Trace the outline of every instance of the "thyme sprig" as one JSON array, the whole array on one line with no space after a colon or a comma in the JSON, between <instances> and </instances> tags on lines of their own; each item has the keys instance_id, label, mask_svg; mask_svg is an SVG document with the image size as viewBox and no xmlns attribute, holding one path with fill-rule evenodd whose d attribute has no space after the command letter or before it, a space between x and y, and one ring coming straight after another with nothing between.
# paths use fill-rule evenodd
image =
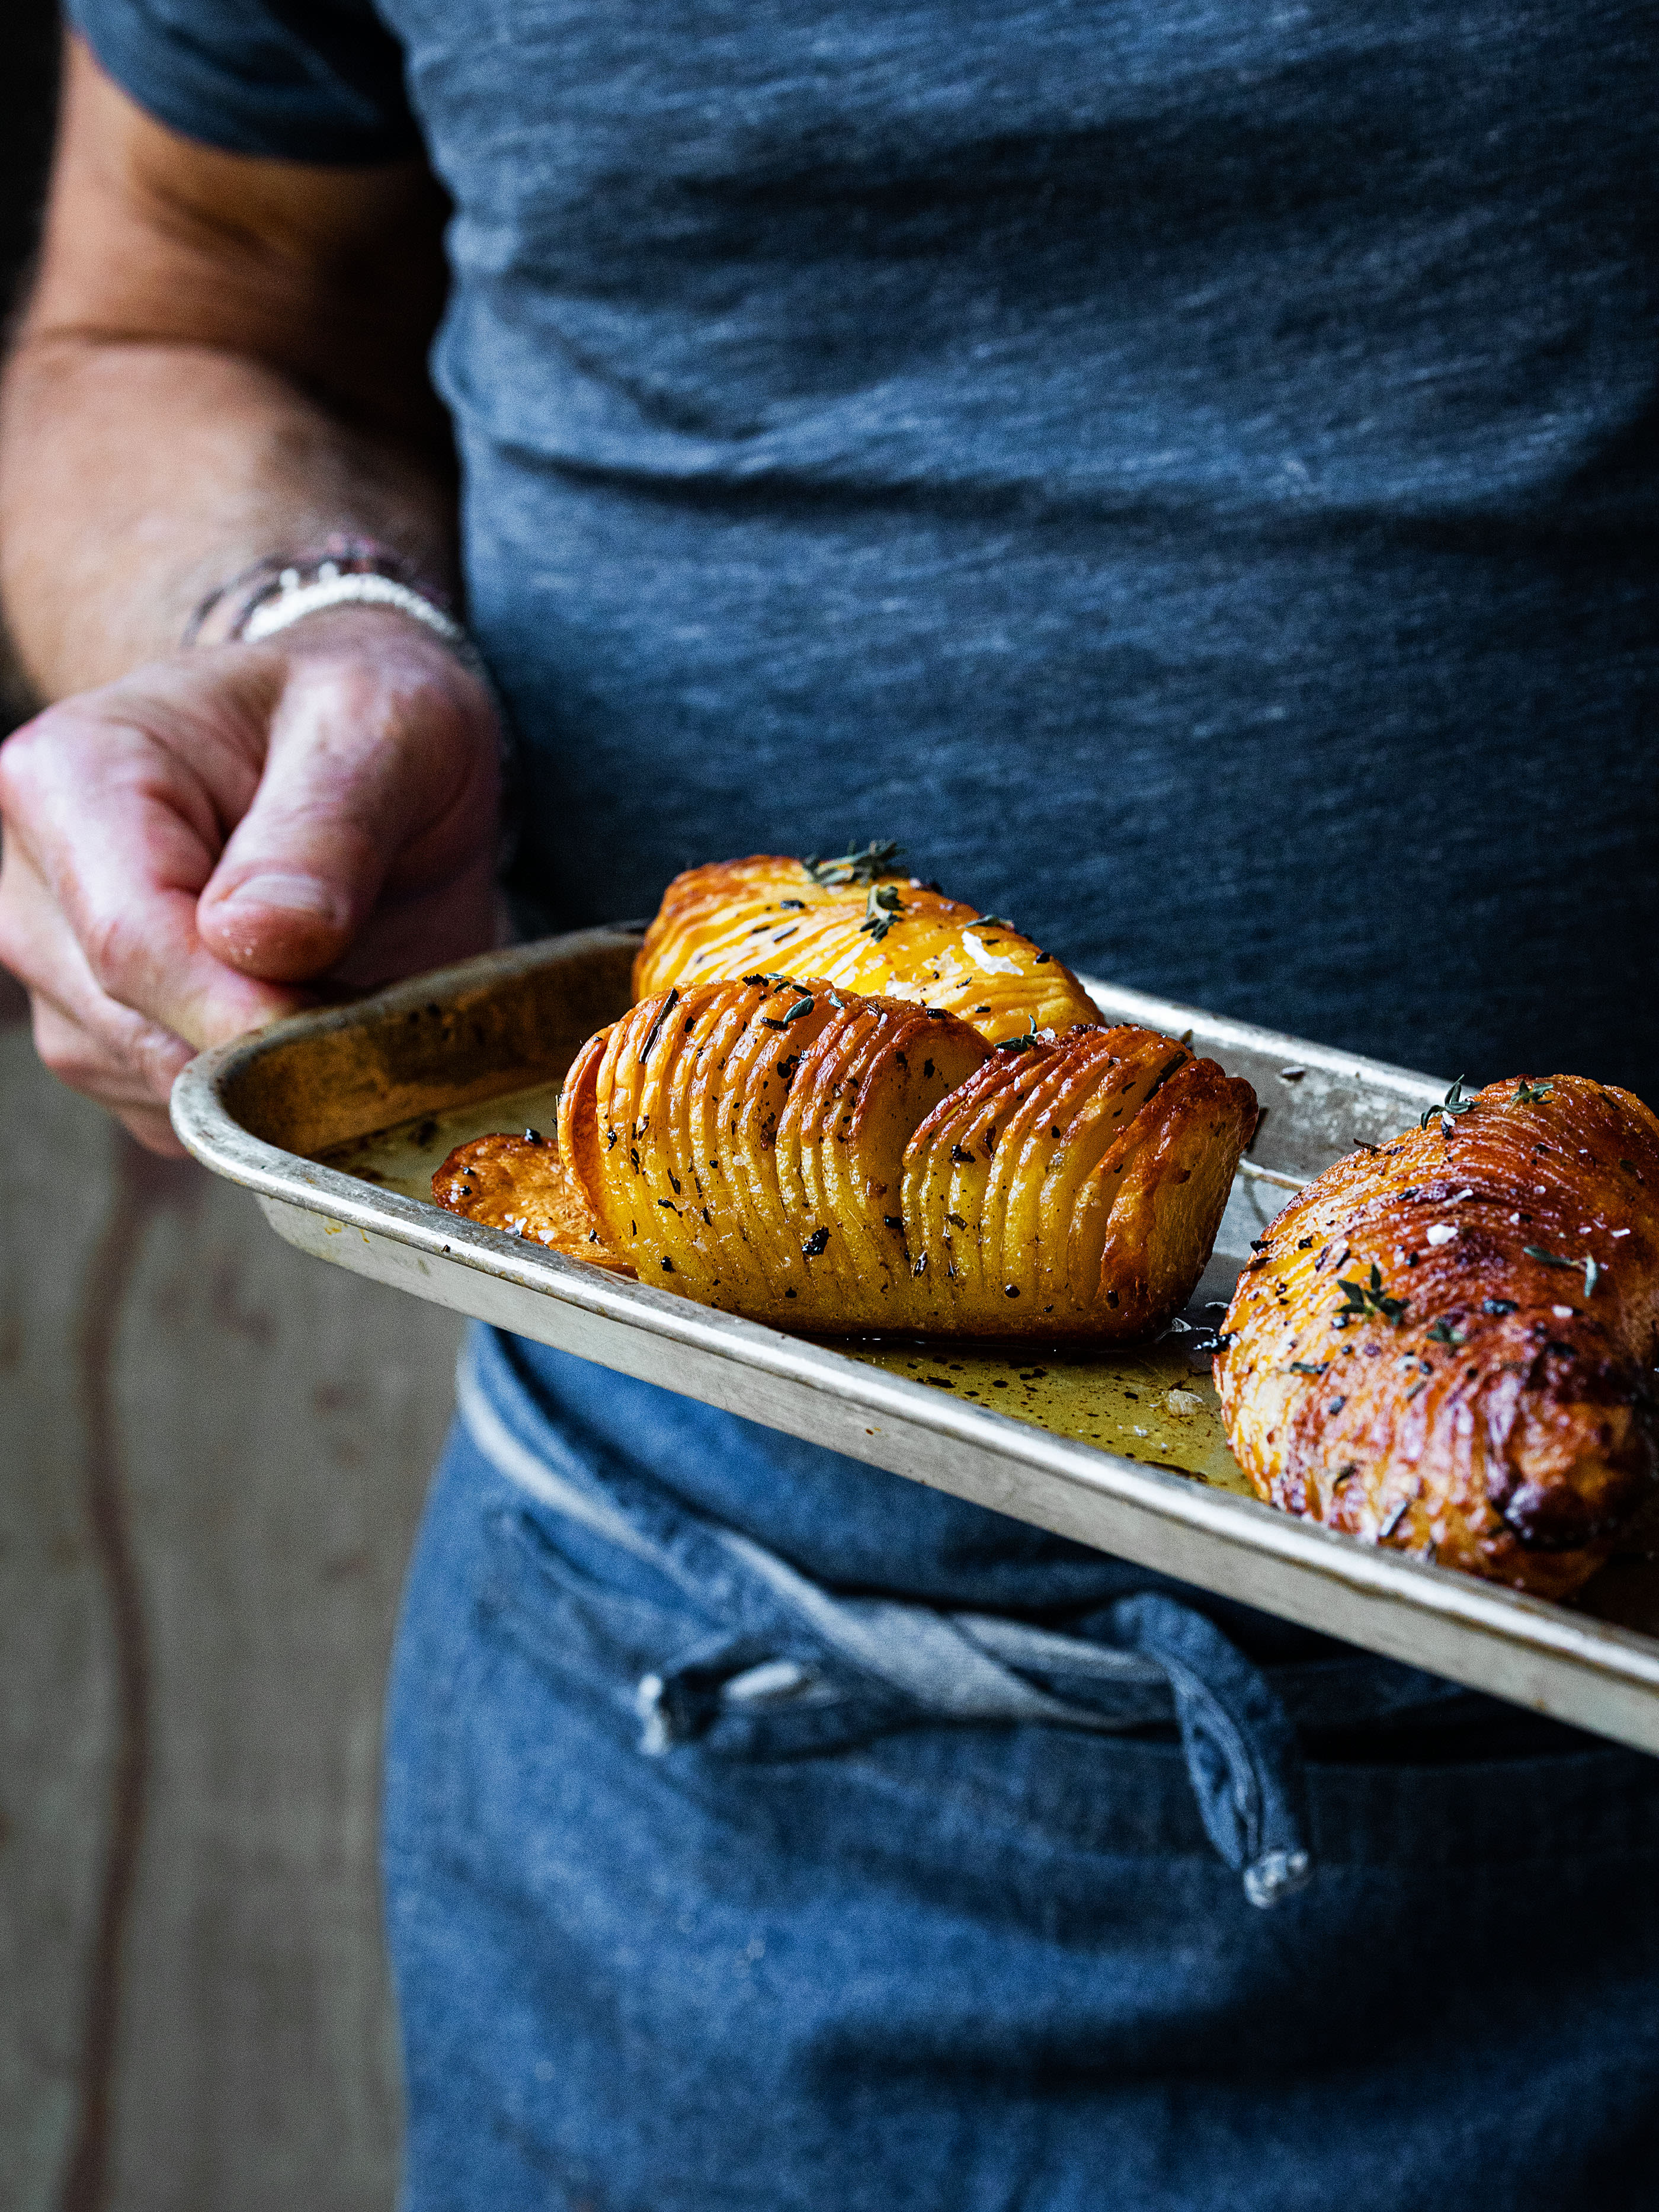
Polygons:
<instances>
[{"instance_id":1,"label":"thyme sprig","mask_svg":"<svg viewBox=\"0 0 1659 2212\"><path fill-rule=\"evenodd\" d=\"M812 881L825 888L854 884L870 884L882 876L894 872L889 865L904 849L895 841L872 841L861 851L855 849L842 855L830 857L811 856L802 860L803 870Z\"/></svg>"},{"instance_id":2,"label":"thyme sprig","mask_svg":"<svg viewBox=\"0 0 1659 2212\"><path fill-rule=\"evenodd\" d=\"M1549 1079L1530 1085L1524 1078L1518 1081L1510 1103L1514 1104L1525 1105L1550 1099L1553 1096L1553 1081Z\"/></svg>"},{"instance_id":3,"label":"thyme sprig","mask_svg":"<svg viewBox=\"0 0 1659 2212\"><path fill-rule=\"evenodd\" d=\"M1440 1116L1447 1133L1450 1133L1451 1118L1473 1110L1475 1101L1463 1091L1464 1079L1461 1074L1448 1090L1443 1101L1425 1109L1419 1119L1419 1127L1425 1129L1432 1120Z\"/></svg>"},{"instance_id":4,"label":"thyme sprig","mask_svg":"<svg viewBox=\"0 0 1659 2212\"><path fill-rule=\"evenodd\" d=\"M1345 1328L1352 1322L1376 1318L1386 1320L1397 1328L1401 1325L1409 1301L1385 1294L1379 1265L1372 1263L1368 1281L1339 1278L1339 1288L1344 1292L1345 1303L1333 1317L1334 1326Z\"/></svg>"}]
</instances>

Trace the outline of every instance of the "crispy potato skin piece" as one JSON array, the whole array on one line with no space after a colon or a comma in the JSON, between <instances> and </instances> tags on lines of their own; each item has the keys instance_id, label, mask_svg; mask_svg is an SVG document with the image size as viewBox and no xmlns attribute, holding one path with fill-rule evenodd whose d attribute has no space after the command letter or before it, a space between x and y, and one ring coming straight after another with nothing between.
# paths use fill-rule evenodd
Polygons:
<instances>
[{"instance_id":1,"label":"crispy potato skin piece","mask_svg":"<svg viewBox=\"0 0 1659 2212\"><path fill-rule=\"evenodd\" d=\"M836 991L822 979L754 978L657 993L583 1048L561 1097L560 1143L611 1247L631 1258L641 1277L749 1317L830 1334L894 1328L959 1335L1124 1339L1144 1334L1184 1303L1209 1255L1236 1164L1256 1119L1254 1092L1170 1040L1139 1029L1078 1028L994 1048L963 1021L909 1001Z\"/></svg>"},{"instance_id":2,"label":"crispy potato skin piece","mask_svg":"<svg viewBox=\"0 0 1659 2212\"><path fill-rule=\"evenodd\" d=\"M1539 1098L1532 1079L1506 1079L1475 1094L1473 1109L1338 1163L1270 1224L1232 1299L1215 1369L1231 1447L1261 1497L1281 1508L1542 1596L1568 1596L1604 1561L1620 1532L1651 1495L1659 1466L1659 1413L1650 1381L1659 1340L1659 1121L1629 1092L1558 1074ZM1339 1324L1346 1282L1358 1285L1363 1313Z\"/></svg>"},{"instance_id":3,"label":"crispy potato skin piece","mask_svg":"<svg viewBox=\"0 0 1659 2212\"><path fill-rule=\"evenodd\" d=\"M977 910L898 873L877 878L877 888L896 896L900 906L879 940L866 927L871 885L817 884L798 859L757 855L690 869L671 882L635 963L635 999L655 995L675 985L736 980L761 969L817 976L844 990L909 1001L954 1012L992 1042L1047 1028L1060 1032L1075 1024L1098 1024L1099 1013L1073 974L1019 933L994 924L982 928Z\"/></svg>"},{"instance_id":4,"label":"crispy potato skin piece","mask_svg":"<svg viewBox=\"0 0 1659 2212\"><path fill-rule=\"evenodd\" d=\"M580 1184L568 1171L556 1143L495 1133L453 1149L431 1179L434 1200L449 1211L491 1227L520 1235L561 1252L630 1276L635 1269L606 1246Z\"/></svg>"}]
</instances>

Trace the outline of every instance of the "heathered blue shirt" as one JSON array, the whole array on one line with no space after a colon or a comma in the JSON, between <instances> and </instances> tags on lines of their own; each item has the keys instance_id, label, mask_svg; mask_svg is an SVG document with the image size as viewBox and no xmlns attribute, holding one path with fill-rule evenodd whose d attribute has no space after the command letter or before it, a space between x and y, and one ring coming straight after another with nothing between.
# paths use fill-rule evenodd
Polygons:
<instances>
[{"instance_id":1,"label":"heathered blue shirt","mask_svg":"<svg viewBox=\"0 0 1659 2212\"><path fill-rule=\"evenodd\" d=\"M318 161L374 162L424 146L453 198L452 299L434 360L461 446L470 617L510 699L529 757L525 873L554 925L647 913L676 869L708 858L898 837L916 866L1097 973L1449 1076L1577 1069L1659 1095L1656 785L1659 0L76 0L76 17L106 68L158 118L220 147Z\"/></svg>"}]
</instances>

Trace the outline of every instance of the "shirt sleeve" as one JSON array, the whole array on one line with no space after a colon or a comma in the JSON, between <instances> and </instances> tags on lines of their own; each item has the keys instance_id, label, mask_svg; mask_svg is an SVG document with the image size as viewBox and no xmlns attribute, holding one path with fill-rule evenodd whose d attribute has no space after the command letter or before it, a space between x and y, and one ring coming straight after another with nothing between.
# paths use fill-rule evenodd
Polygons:
<instances>
[{"instance_id":1,"label":"shirt sleeve","mask_svg":"<svg viewBox=\"0 0 1659 2212\"><path fill-rule=\"evenodd\" d=\"M321 163L367 165L400 158L418 150L422 141L405 95L402 49L366 0L67 0L69 17L106 72L146 112L182 136L234 153Z\"/></svg>"}]
</instances>

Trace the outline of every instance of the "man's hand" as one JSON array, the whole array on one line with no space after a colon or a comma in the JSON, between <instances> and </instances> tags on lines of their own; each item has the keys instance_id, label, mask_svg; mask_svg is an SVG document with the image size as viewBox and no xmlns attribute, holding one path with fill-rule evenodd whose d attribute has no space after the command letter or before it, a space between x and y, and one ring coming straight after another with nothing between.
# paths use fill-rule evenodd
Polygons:
<instances>
[{"instance_id":1,"label":"man's hand","mask_svg":"<svg viewBox=\"0 0 1659 2212\"><path fill-rule=\"evenodd\" d=\"M307 983L366 986L485 948L495 934L499 746L493 706L479 684L421 626L385 610L341 610L307 618L262 646L230 645L177 655L50 708L0 747L0 960L30 988L40 1057L62 1079L109 1106L152 1149L177 1152L166 1115L170 1083L193 1052L308 1002Z\"/></svg>"}]
</instances>

